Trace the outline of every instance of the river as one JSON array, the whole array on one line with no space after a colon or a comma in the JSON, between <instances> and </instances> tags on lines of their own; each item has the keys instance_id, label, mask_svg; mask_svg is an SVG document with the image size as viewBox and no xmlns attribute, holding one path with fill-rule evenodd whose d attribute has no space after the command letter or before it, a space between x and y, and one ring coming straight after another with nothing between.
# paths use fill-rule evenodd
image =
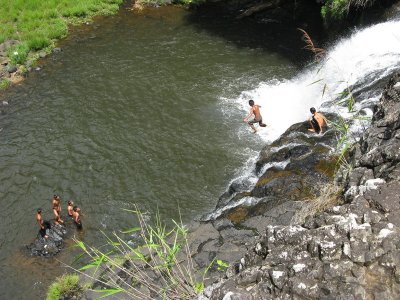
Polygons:
<instances>
[{"instance_id":1,"label":"river","mask_svg":"<svg viewBox=\"0 0 400 300\"><path fill-rule=\"evenodd\" d=\"M26 255L25 245L33 241L38 229L35 219L36 208L42 207L45 219L52 218L51 197L55 192L61 195L64 214L67 200L72 199L82 208L84 230L78 237L90 244L100 245L103 238L100 230L107 232L118 231L132 226L134 217L121 209L132 209L136 203L140 208L153 214L158 210L165 220L182 218L185 223L211 210L232 179L238 176L250 157L255 157L265 143L260 136L251 134L249 127L242 120L245 114L232 99L238 99L243 91L255 89L262 80L280 80L291 77L299 70L291 58L255 45L261 33L257 28L236 28L236 35L254 43L240 44L240 38L233 41L225 38L223 33L231 31L223 21L212 18L203 20L209 28L214 26L220 34L214 34L195 23L187 10L168 7L136 14L124 8L115 16L97 19L92 23L73 29L68 38L58 44L64 51L51 55L39 63L41 70L32 72L24 82L2 93L0 100L9 102L0 118L0 207L0 287L2 299L43 299L49 283L57 276L67 271L60 262L72 263L73 255L68 247L73 244L68 238L66 250L55 259L32 258Z\"/></svg>"}]
</instances>

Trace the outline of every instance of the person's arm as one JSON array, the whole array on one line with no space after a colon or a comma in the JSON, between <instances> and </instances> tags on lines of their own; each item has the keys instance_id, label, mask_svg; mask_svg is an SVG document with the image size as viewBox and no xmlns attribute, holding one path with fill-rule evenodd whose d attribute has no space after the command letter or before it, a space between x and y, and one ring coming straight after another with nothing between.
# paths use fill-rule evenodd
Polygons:
<instances>
[{"instance_id":1,"label":"person's arm","mask_svg":"<svg viewBox=\"0 0 400 300\"><path fill-rule=\"evenodd\" d=\"M318 114L316 114L315 118L318 123L318 124L320 128L320 133L323 133L324 129L325 125L324 127L324 120L321 116L321 114L316 115Z\"/></svg>"},{"instance_id":2,"label":"person's arm","mask_svg":"<svg viewBox=\"0 0 400 300\"><path fill-rule=\"evenodd\" d=\"M37 221L41 229L44 229L44 227L41 221L41 219L37 218Z\"/></svg>"},{"instance_id":3,"label":"person's arm","mask_svg":"<svg viewBox=\"0 0 400 300\"><path fill-rule=\"evenodd\" d=\"M244 122L248 122L247 121L254 113L253 108L251 108L249 114L244 118Z\"/></svg>"}]
</instances>

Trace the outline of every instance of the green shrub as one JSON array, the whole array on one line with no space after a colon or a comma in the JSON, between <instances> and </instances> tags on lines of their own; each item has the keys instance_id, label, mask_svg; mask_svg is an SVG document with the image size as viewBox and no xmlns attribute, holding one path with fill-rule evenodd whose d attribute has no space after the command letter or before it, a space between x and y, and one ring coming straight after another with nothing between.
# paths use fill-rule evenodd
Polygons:
<instances>
[{"instance_id":1,"label":"green shrub","mask_svg":"<svg viewBox=\"0 0 400 300\"><path fill-rule=\"evenodd\" d=\"M39 35L38 36L34 36L27 40L27 44L30 50L34 50L35 51L45 48L51 44L51 42L49 39Z\"/></svg>"},{"instance_id":2,"label":"green shrub","mask_svg":"<svg viewBox=\"0 0 400 300\"><path fill-rule=\"evenodd\" d=\"M173 221L174 225L170 230L162 223L158 214L154 225L149 224L148 217L138 210L133 211L127 210L135 213L138 219L139 226L131 228L120 232L124 234L136 233L141 239L140 245L129 243L115 233L110 237L106 236L108 247L102 246L101 249L89 246L81 241L76 240L77 245L82 249L89 263L77 270L94 280L96 286L102 286L106 289L100 288L93 290L103 297L121 293L121 299L151 299L152 296L158 299L196 299L199 293L203 292L205 277L210 267L215 264L215 259L203 270L195 270L187 235L187 229L180 223ZM219 266L225 270L226 264L219 260ZM89 268L94 272L88 273Z\"/></svg>"},{"instance_id":3,"label":"green shrub","mask_svg":"<svg viewBox=\"0 0 400 300\"><path fill-rule=\"evenodd\" d=\"M0 82L0 90L3 90L9 87L11 83L8 79L1 79Z\"/></svg>"},{"instance_id":4,"label":"green shrub","mask_svg":"<svg viewBox=\"0 0 400 300\"><path fill-rule=\"evenodd\" d=\"M79 280L79 276L77 275L71 274L67 274L57 278L55 282L51 284L47 293L47 295L46 300L59 300L61 296L62 296L75 293L81 293L82 289L78 284Z\"/></svg>"},{"instance_id":5,"label":"green shrub","mask_svg":"<svg viewBox=\"0 0 400 300\"><path fill-rule=\"evenodd\" d=\"M339 20L345 18L351 8L356 8L354 9L363 8L373 4L376 0L326 0L324 5L321 10L321 14L323 18L327 21L332 20Z\"/></svg>"},{"instance_id":6,"label":"green shrub","mask_svg":"<svg viewBox=\"0 0 400 300\"><path fill-rule=\"evenodd\" d=\"M26 62L29 51L29 48L27 44L26 43L22 43L10 48L8 51L8 55L10 59L11 64L15 65L19 64L23 64Z\"/></svg>"}]
</instances>

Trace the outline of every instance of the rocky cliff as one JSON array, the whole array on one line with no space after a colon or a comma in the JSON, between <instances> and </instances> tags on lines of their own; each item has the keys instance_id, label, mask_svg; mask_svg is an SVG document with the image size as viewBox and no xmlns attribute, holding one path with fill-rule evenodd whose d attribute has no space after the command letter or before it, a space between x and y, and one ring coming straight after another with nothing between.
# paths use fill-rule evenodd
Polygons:
<instances>
[{"instance_id":1,"label":"rocky cliff","mask_svg":"<svg viewBox=\"0 0 400 300\"><path fill-rule=\"evenodd\" d=\"M380 103L374 108L374 114L371 126L364 134L360 142L355 145L348 158L352 169L342 168L338 173L336 181L344 187L344 204L334 206L314 216L307 217L305 222L295 225L282 223L288 222L293 224L294 218L279 218L279 211L286 211L281 206L292 202L292 216L297 214L294 208L297 204L297 212L301 211L305 204L297 201L286 202L275 206L269 219L263 217L256 226L260 234L256 242L251 243L250 238L229 239L231 244L235 244L235 240L246 243L247 251L236 264L232 264L222 279L207 288L204 294L205 299L393 299L397 299L400 292L400 222L397 217L400 211L400 183L399 179L400 145L400 74L391 78L383 93ZM212 236L207 241L203 241L202 250L210 249ZM225 220L225 229L229 228Z\"/></svg>"}]
</instances>

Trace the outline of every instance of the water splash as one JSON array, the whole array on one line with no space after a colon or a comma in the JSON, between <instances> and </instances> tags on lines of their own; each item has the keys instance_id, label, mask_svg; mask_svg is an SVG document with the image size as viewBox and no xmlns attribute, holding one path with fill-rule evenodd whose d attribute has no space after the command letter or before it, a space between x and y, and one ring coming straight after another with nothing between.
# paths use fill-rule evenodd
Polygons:
<instances>
[{"instance_id":1,"label":"water splash","mask_svg":"<svg viewBox=\"0 0 400 300\"><path fill-rule=\"evenodd\" d=\"M303 121L309 117L309 108L313 106L324 111L334 111L345 115L345 109L339 111L337 107L327 106L321 107L322 103L336 99L341 92L348 87L356 86L368 87L400 68L400 21L389 21L356 31L349 37L341 40L327 51L327 55L320 63L310 66L307 70L288 80L277 81L276 79L260 83L258 87L253 90L243 92L237 99L233 99L239 109L248 111L248 99L254 99L256 103L262 106L261 110L264 122L268 125L267 130L260 131L259 135L266 141L271 141L277 138L292 124Z\"/></svg>"},{"instance_id":2,"label":"water splash","mask_svg":"<svg viewBox=\"0 0 400 300\"><path fill-rule=\"evenodd\" d=\"M293 124L303 121L310 117L309 108L314 107L321 111L339 113L344 119L352 116L345 107L340 107L334 104L340 93L347 88L351 87L353 92L364 90L390 75L396 70L400 69L400 21L388 21L356 31L350 37L339 40L334 46L328 49L326 57L317 64L312 65L304 71L291 79L279 81L275 79L260 83L258 87L249 91L244 91L237 99L222 99L234 104L236 108L247 112L249 109L248 100L253 99L260 105L264 123L268 125L267 129L260 130L258 134L265 142L270 142L276 139ZM279 163L267 163L259 173L255 174L255 167L256 157L249 159L237 178L233 179L230 184L236 183L244 190L251 190L261 175L269 168L273 166L284 169L290 160ZM355 110L370 118L372 114L371 106L379 100L380 96L375 91L363 93L355 106ZM225 210L241 205L253 205L260 200L252 197L246 197L235 203L231 203L210 213L206 218L213 219L222 214ZM351 129L352 133L362 132L368 125L368 121L362 120L354 120ZM291 147L294 145L290 143L283 147ZM272 150L278 151L280 147Z\"/></svg>"}]
</instances>

